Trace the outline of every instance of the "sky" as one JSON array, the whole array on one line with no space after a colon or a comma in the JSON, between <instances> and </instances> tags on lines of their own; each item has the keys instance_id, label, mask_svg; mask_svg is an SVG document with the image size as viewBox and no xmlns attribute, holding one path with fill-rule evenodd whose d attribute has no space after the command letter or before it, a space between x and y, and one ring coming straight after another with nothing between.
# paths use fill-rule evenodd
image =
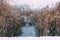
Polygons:
<instances>
[{"instance_id":1,"label":"sky","mask_svg":"<svg viewBox=\"0 0 60 40\"><path fill-rule=\"evenodd\" d=\"M60 0L8 0L11 5L15 5L18 4L16 5L22 4L26 4L30 5L30 7L34 8L38 8L38 7L42 8L48 5L51 7L51 5L52 7L54 3L55 5L55 3L60 1Z\"/></svg>"}]
</instances>

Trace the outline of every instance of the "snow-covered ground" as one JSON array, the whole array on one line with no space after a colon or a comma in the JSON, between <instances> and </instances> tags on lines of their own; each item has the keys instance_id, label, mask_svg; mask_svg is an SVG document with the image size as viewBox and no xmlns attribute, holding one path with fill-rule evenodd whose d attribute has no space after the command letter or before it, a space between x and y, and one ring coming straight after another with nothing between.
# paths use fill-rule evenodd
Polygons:
<instances>
[{"instance_id":1,"label":"snow-covered ground","mask_svg":"<svg viewBox=\"0 0 60 40\"><path fill-rule=\"evenodd\" d=\"M18 37L36 37L35 26L25 25L27 26L23 26L22 29L22 34Z\"/></svg>"}]
</instances>

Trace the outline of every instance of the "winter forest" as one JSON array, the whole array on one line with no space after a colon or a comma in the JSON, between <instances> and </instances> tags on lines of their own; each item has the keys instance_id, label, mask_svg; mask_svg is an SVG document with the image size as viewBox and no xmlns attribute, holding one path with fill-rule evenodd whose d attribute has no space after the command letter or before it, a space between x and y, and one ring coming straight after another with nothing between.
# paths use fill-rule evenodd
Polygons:
<instances>
[{"instance_id":1,"label":"winter forest","mask_svg":"<svg viewBox=\"0 0 60 40\"><path fill-rule=\"evenodd\" d=\"M33 9L29 7L31 6L29 5L24 4L22 5L23 4L12 6L5 0L0 0L0 37L35 37L48 36L60 36L60 2L56 2L55 6L54 4L53 7L50 8L48 4L46 7L45 7L41 9L40 8L36 9L38 8Z\"/></svg>"}]
</instances>

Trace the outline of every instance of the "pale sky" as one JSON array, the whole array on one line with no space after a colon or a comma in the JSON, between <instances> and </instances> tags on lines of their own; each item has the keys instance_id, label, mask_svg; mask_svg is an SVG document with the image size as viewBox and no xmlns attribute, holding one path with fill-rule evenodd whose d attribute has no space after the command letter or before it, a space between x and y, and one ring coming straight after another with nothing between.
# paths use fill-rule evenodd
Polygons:
<instances>
[{"instance_id":1,"label":"pale sky","mask_svg":"<svg viewBox=\"0 0 60 40\"><path fill-rule=\"evenodd\" d=\"M17 5L22 4L28 4L33 8L37 8L40 7L40 8L44 7L48 5L52 6L52 4L56 4L55 3L60 1L60 0L9 0L9 3L12 5L19 4ZM33 4L33 7L32 6Z\"/></svg>"}]
</instances>

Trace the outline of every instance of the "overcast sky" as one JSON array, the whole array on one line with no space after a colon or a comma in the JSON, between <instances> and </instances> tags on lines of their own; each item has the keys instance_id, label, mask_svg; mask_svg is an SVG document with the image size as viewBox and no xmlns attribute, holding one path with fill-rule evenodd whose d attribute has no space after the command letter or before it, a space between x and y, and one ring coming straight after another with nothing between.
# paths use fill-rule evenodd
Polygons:
<instances>
[{"instance_id":1,"label":"overcast sky","mask_svg":"<svg viewBox=\"0 0 60 40\"><path fill-rule=\"evenodd\" d=\"M11 5L20 4L28 4L33 8L42 7L41 8L46 6L49 5L55 4L55 3L60 1L60 0L9 0L9 2ZM32 6L33 4L33 7Z\"/></svg>"}]
</instances>

